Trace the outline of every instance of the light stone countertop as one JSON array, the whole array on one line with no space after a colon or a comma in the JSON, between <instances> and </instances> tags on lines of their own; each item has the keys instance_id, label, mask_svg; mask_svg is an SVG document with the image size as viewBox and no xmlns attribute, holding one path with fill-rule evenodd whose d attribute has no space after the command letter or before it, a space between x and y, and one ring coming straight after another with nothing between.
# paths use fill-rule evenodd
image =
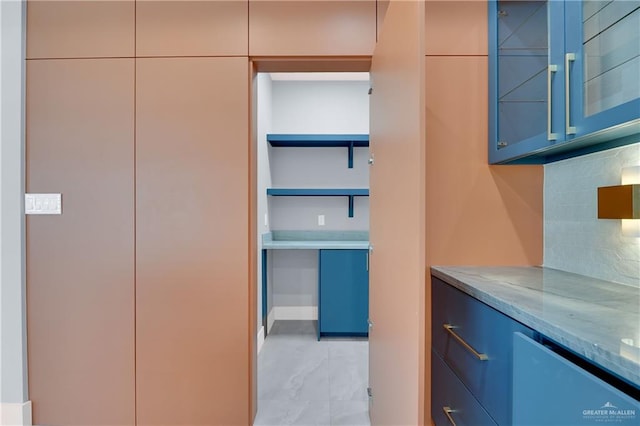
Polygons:
<instances>
[{"instance_id":1,"label":"light stone countertop","mask_svg":"<svg viewBox=\"0 0 640 426\"><path fill-rule=\"evenodd\" d=\"M269 233L263 234L262 241L262 248L271 250L276 249L283 249L287 250L294 249L369 249L369 235L367 231L274 231Z\"/></svg>"},{"instance_id":2,"label":"light stone countertop","mask_svg":"<svg viewBox=\"0 0 640 426\"><path fill-rule=\"evenodd\" d=\"M640 287L630 286L543 267L509 267L435 266L431 268L432 274L440 279L538 332L604 369L609 371L640 388L640 297ZM633 339L635 348L624 345L621 339Z\"/></svg>"}]
</instances>

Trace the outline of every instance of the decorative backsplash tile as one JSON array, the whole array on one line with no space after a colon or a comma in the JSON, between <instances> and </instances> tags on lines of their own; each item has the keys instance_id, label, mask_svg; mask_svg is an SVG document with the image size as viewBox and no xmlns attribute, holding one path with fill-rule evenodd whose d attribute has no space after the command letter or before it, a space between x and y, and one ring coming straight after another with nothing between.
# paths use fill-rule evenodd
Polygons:
<instances>
[{"instance_id":1,"label":"decorative backsplash tile","mask_svg":"<svg viewBox=\"0 0 640 426\"><path fill-rule=\"evenodd\" d=\"M597 219L597 187L620 184L622 168L640 165L640 143L631 145L545 165L544 202L544 266L640 287L640 238L623 236L621 229L621 221Z\"/></svg>"}]
</instances>

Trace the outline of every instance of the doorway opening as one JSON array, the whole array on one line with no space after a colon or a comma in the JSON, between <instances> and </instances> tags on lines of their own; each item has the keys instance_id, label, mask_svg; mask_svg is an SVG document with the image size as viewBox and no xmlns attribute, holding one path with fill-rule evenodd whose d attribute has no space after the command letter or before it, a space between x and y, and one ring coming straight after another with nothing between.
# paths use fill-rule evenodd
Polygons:
<instances>
[{"instance_id":1,"label":"doorway opening","mask_svg":"<svg viewBox=\"0 0 640 426\"><path fill-rule=\"evenodd\" d=\"M257 74L254 87L257 182L256 218L257 242L257 384L258 413L254 425L285 424L295 418L295 424L313 423L368 425L368 334L369 132L369 72L316 73L262 73Z\"/></svg>"}]
</instances>

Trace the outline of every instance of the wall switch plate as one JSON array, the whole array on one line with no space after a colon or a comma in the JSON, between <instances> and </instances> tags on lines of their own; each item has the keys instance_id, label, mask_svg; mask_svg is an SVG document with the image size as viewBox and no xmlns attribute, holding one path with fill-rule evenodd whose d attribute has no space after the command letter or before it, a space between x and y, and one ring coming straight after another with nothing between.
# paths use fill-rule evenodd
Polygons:
<instances>
[{"instance_id":1,"label":"wall switch plate","mask_svg":"<svg viewBox=\"0 0 640 426\"><path fill-rule=\"evenodd\" d=\"M318 225L320 226L324 226L325 224L325 216L323 215L318 215Z\"/></svg>"},{"instance_id":2,"label":"wall switch plate","mask_svg":"<svg viewBox=\"0 0 640 426\"><path fill-rule=\"evenodd\" d=\"M62 209L61 194L49 193L45 194L39 193L25 193L25 214L34 215L58 215L62 214Z\"/></svg>"}]
</instances>

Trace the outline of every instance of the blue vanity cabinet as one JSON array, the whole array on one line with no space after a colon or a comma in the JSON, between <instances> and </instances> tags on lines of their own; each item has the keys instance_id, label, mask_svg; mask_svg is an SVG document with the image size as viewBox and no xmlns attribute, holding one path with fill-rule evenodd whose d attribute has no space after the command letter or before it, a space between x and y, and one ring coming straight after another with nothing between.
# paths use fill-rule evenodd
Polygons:
<instances>
[{"instance_id":1,"label":"blue vanity cabinet","mask_svg":"<svg viewBox=\"0 0 640 426\"><path fill-rule=\"evenodd\" d=\"M640 2L619 0L607 1L552 0L548 1L509 1L489 0L489 163L494 164L545 163L636 142L640 133L640 8Z\"/></svg>"},{"instance_id":2,"label":"blue vanity cabinet","mask_svg":"<svg viewBox=\"0 0 640 426\"><path fill-rule=\"evenodd\" d=\"M564 83L563 74L564 40L564 4L559 1L498 1L492 0L488 2L489 34L489 162L493 164L511 161L564 141Z\"/></svg>"},{"instance_id":3,"label":"blue vanity cabinet","mask_svg":"<svg viewBox=\"0 0 640 426\"><path fill-rule=\"evenodd\" d=\"M613 0L608 2L600 1L565 1L565 26L566 40L565 63L566 81L568 82L567 99L566 133L569 140L613 128L611 138L639 132L640 123L630 124L640 119L640 1ZM616 125L623 127L615 130Z\"/></svg>"},{"instance_id":4,"label":"blue vanity cabinet","mask_svg":"<svg viewBox=\"0 0 640 426\"><path fill-rule=\"evenodd\" d=\"M637 425L640 420L640 402L636 400L544 346L522 334L516 333L514 337L513 424L537 426L610 424Z\"/></svg>"},{"instance_id":5,"label":"blue vanity cabinet","mask_svg":"<svg viewBox=\"0 0 640 426\"><path fill-rule=\"evenodd\" d=\"M328 249L319 250L319 309L318 328L319 338L323 335L368 335L369 283L368 260L368 250Z\"/></svg>"}]
</instances>

